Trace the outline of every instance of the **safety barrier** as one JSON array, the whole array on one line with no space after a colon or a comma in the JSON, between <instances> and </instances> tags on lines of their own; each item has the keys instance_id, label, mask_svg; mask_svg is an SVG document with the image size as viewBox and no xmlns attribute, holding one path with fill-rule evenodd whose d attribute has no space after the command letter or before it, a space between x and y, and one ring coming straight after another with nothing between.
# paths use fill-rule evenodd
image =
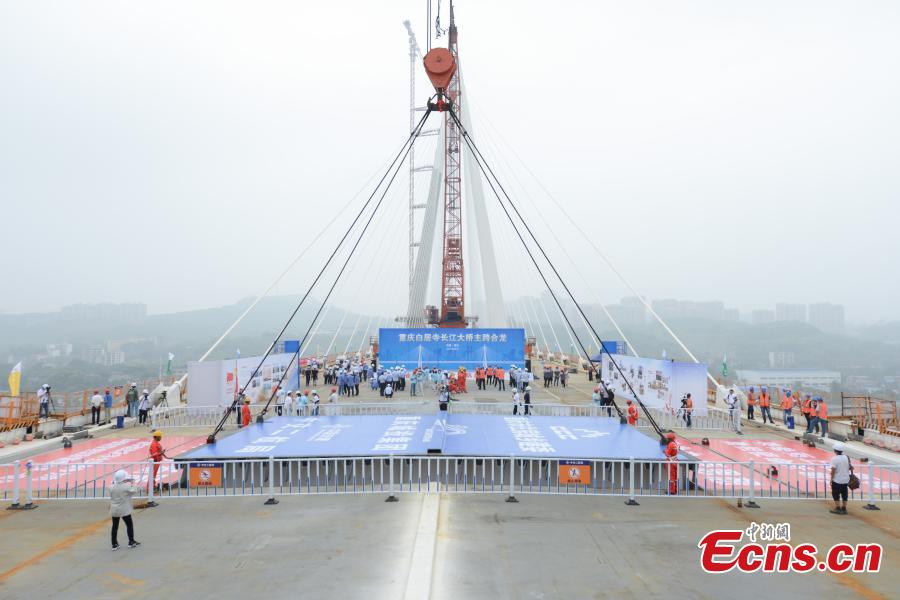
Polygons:
<instances>
[{"instance_id":1,"label":"safety barrier","mask_svg":"<svg viewBox=\"0 0 900 600\"><path fill-rule=\"evenodd\" d=\"M410 457L373 457L226 460L205 462L176 463L30 464L0 465L4 498L31 507L36 500L107 499L115 470L124 469L149 501L172 498L262 496L329 494L385 494L446 492L451 493L527 495L544 494L627 496L630 502L639 497L714 498L742 498L752 507L758 499L830 499L830 465L713 462L670 462L663 460L593 460L575 461L553 458L420 456ZM851 500L865 501L870 508L880 502L900 500L900 466L857 465L861 486L850 494Z\"/></svg>"},{"instance_id":2,"label":"safety barrier","mask_svg":"<svg viewBox=\"0 0 900 600\"><path fill-rule=\"evenodd\" d=\"M384 415L433 413L437 408L435 401L415 401L409 402L353 403L320 403L317 411L312 405L301 411L295 404L292 408L292 413L297 416L312 416ZM157 407L150 412L150 423L154 428L216 426L227 408L220 406L176 406L172 407ZM535 416L574 416L583 417L616 416L614 409L595 405L539 404L531 404L528 411ZM456 414L478 414L501 415L511 414L513 408L511 403L454 401L449 404L449 412ZM692 429L728 431L731 427L730 416L727 411L710 407L707 415L692 415ZM650 413L660 426L665 429L683 428L687 424L681 412L672 413L650 408ZM644 428L651 427L649 420L641 413L636 426ZM237 427L237 415L232 413L225 425L230 428ZM250 405L253 419L262 411L262 404ZM268 413L273 416L279 414L277 406L271 406ZM281 412L287 414L288 408L284 407Z\"/></svg>"}]
</instances>

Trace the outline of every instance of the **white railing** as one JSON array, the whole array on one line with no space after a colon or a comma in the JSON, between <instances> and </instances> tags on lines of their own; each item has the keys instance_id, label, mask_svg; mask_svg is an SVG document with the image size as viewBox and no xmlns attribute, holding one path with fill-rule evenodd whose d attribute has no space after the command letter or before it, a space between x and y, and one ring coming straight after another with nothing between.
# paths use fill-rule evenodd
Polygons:
<instances>
[{"instance_id":1,"label":"white railing","mask_svg":"<svg viewBox=\"0 0 900 600\"><path fill-rule=\"evenodd\" d=\"M302 416L318 415L323 416L419 414L435 412L438 407L436 401L412 401L408 402L339 403L320 403L317 412L315 407L309 405L303 410L294 404L291 411L293 415ZM179 406L155 408L151 415L150 424L154 428L215 426L225 413L226 407L218 406ZM579 417L618 416L613 408L591 404L577 405L539 403L530 405L529 412L536 416L574 416ZM452 401L449 406L449 413L504 415L512 413L513 403L495 402ZM710 407L707 415L692 415L691 423L692 429L728 431L732 427L728 411ZM681 412L672 413L650 408L650 413L662 429L684 428L688 425ZM287 407L280 408L272 404L267 415L287 414ZM225 424L226 428L237 427L237 413L232 413ZM651 428L649 420L641 412L636 426ZM262 409L262 405L250 405L254 421Z\"/></svg>"},{"instance_id":2,"label":"white railing","mask_svg":"<svg viewBox=\"0 0 900 600\"><path fill-rule=\"evenodd\" d=\"M582 460L582 483L564 483L572 467L558 458L416 456L412 457L379 457L226 460L203 462L161 463L155 476L153 462L85 464L0 465L4 498L26 506L37 500L107 499L115 470L124 469L149 500L174 498L327 494L469 493L597 495L639 497L741 498L751 503L763 499L830 499L830 465L741 463L733 462L669 462L662 460ZM862 486L851 494L851 499L869 503L900 500L900 467L864 464L855 468ZM156 486L148 486L151 477Z\"/></svg>"}]
</instances>

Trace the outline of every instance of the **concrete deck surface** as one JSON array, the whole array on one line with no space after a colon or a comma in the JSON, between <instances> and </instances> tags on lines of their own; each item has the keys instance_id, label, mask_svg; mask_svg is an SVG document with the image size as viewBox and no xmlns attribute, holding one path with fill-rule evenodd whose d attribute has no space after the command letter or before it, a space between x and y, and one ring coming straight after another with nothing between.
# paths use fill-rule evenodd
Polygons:
<instances>
[{"instance_id":1,"label":"concrete deck surface","mask_svg":"<svg viewBox=\"0 0 900 600\"><path fill-rule=\"evenodd\" d=\"M134 523L142 548L111 552L105 501L63 501L44 503L35 511L0 513L0 598L265 598L491 598L830 598L835 597L896 598L900 583L900 504L884 504L881 511L869 512L854 504L848 517L828 514L829 503L817 501L767 501L757 510L739 509L731 502L713 499L642 499L639 507L626 507L621 498L522 496L518 504L505 503L502 496L401 495L398 503L385 503L382 496L285 497L277 506L264 506L263 498L163 499L159 507L136 511ZM814 542L821 550L839 542L883 544L884 560L880 574L704 574L699 565L698 539L713 528L744 529L752 522L791 522L793 543Z\"/></svg>"}]
</instances>

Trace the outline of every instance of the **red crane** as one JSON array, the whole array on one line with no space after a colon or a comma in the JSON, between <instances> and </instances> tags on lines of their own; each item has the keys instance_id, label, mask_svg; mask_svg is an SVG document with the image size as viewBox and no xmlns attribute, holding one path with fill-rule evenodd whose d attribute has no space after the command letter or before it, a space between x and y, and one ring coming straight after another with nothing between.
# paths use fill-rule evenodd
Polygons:
<instances>
[{"instance_id":1,"label":"red crane","mask_svg":"<svg viewBox=\"0 0 900 600\"><path fill-rule=\"evenodd\" d=\"M444 195L444 215L441 302L439 313L435 307L428 308L428 322L443 328L463 328L467 326L464 304L464 269L462 239L461 152L462 141L460 129L450 114L445 114L444 140L445 144ZM460 110L460 88L458 66L457 30L454 17L452 1L450 7L450 23L448 31L448 48L434 48L427 53L424 59L425 69L438 94L437 106L440 111L455 111L458 118Z\"/></svg>"}]
</instances>

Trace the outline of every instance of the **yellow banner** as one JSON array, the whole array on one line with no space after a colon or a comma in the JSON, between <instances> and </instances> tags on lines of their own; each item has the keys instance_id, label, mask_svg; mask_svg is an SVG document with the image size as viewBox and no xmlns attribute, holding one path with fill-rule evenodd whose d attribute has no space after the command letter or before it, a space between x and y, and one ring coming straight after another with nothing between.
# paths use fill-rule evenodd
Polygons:
<instances>
[{"instance_id":1,"label":"yellow banner","mask_svg":"<svg viewBox=\"0 0 900 600\"><path fill-rule=\"evenodd\" d=\"M19 362L12 370L9 375L8 380L10 395L15 397L19 396L21 376L21 362Z\"/></svg>"}]
</instances>

